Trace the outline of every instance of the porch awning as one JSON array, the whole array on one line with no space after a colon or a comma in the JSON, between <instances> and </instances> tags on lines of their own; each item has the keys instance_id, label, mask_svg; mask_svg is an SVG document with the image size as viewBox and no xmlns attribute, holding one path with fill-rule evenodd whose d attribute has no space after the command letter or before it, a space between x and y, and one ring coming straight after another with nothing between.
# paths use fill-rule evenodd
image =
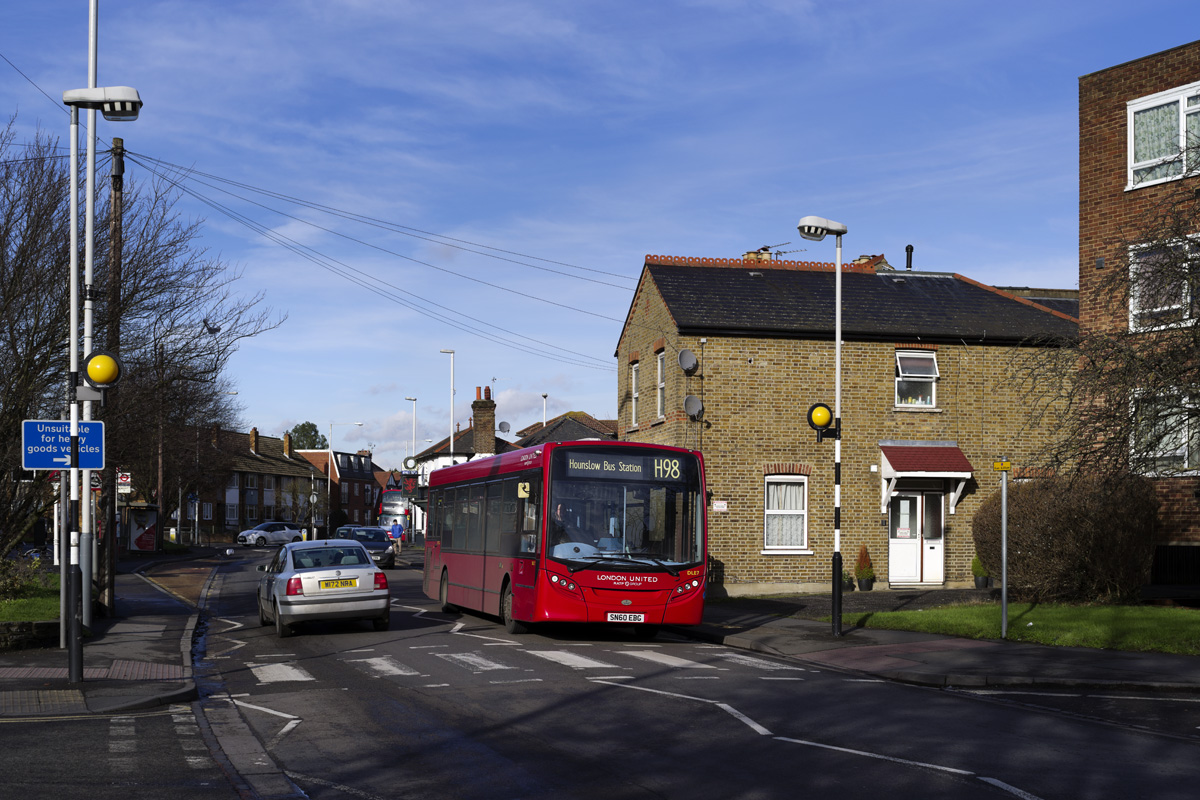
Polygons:
<instances>
[{"instance_id":1,"label":"porch awning","mask_svg":"<svg viewBox=\"0 0 1200 800\"><path fill-rule=\"evenodd\" d=\"M888 504L899 478L949 479L955 483L950 494L949 511L954 515L956 505L973 473L972 465L954 441L881 441L880 445L882 486L881 513L887 513Z\"/></svg>"}]
</instances>

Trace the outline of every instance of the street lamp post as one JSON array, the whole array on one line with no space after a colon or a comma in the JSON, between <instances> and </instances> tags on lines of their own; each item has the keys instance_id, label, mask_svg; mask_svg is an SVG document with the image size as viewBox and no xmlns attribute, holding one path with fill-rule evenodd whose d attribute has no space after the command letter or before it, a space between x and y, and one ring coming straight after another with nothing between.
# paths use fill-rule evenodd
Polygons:
<instances>
[{"instance_id":1,"label":"street lamp post","mask_svg":"<svg viewBox=\"0 0 1200 800\"><path fill-rule=\"evenodd\" d=\"M451 378L450 399L450 427L449 450L450 465L453 466L454 462L454 399L455 395L454 378L454 362L455 350L451 349L441 349L441 353L450 355Z\"/></svg>"},{"instance_id":2,"label":"street lamp post","mask_svg":"<svg viewBox=\"0 0 1200 800\"><path fill-rule=\"evenodd\" d=\"M329 458L327 476L327 497L326 522L326 538L328 539L332 533L331 523L332 513L331 498L332 476L334 465L333 432L334 425L352 425L362 427L364 422L351 422L340 423L330 422L329 426L330 430L329 439Z\"/></svg>"},{"instance_id":3,"label":"street lamp post","mask_svg":"<svg viewBox=\"0 0 1200 800\"><path fill-rule=\"evenodd\" d=\"M88 110L88 126L85 227L84 324L84 358L91 354L93 327L93 304L94 194L96 109L101 110L108 121L136 120L142 104L138 91L130 87L96 87L98 0L92 0L90 7L89 38L89 88L64 91L63 102L70 107L70 271L69 304L70 452L70 524L73 529L79 520L81 530L70 532L69 569L63 559L64 574L67 579L67 607L62 619L69 628L67 637L69 681L73 683L83 682L81 625L91 623L90 599L92 555L94 544L90 498L81 521L79 513L81 471L78 467L79 401L79 364L78 165L78 109ZM84 420L91 419L91 400L84 399ZM90 470L84 470L81 478L89 483L86 489L90 496ZM86 583L83 579L83 566L87 567L88 575ZM85 554L86 564L80 564L81 552ZM85 619L80 619L77 607L81 609Z\"/></svg>"},{"instance_id":4,"label":"street lamp post","mask_svg":"<svg viewBox=\"0 0 1200 800\"><path fill-rule=\"evenodd\" d=\"M841 636L842 566L842 558L840 550L841 520L841 443L842 439L841 416L842 307L842 237L847 231L846 225L820 217L806 216L799 221L798 230L802 238L813 241L822 241L828 233L836 236L835 292L835 387L834 426L834 524L832 570L832 631L835 636Z\"/></svg>"},{"instance_id":5,"label":"street lamp post","mask_svg":"<svg viewBox=\"0 0 1200 800\"><path fill-rule=\"evenodd\" d=\"M417 398L413 397L406 397L405 399L413 403L412 439L412 456L415 457L416 451L416 428L417 406L416 408Z\"/></svg>"},{"instance_id":6,"label":"street lamp post","mask_svg":"<svg viewBox=\"0 0 1200 800\"><path fill-rule=\"evenodd\" d=\"M546 426L547 421L546 410L546 402L548 395L547 393L542 393L543 405L543 430Z\"/></svg>"}]
</instances>

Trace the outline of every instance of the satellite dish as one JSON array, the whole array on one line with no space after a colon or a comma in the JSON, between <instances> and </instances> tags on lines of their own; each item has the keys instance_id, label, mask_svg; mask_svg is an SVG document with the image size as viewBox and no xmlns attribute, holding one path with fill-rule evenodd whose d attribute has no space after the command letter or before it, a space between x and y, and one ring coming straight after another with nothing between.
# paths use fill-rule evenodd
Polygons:
<instances>
[{"instance_id":1,"label":"satellite dish","mask_svg":"<svg viewBox=\"0 0 1200 800\"><path fill-rule=\"evenodd\" d=\"M686 374L690 375L695 372L698 366L698 361L693 352L688 349L682 349L679 353L677 359L679 366Z\"/></svg>"},{"instance_id":2,"label":"satellite dish","mask_svg":"<svg viewBox=\"0 0 1200 800\"><path fill-rule=\"evenodd\" d=\"M510 425L507 421L503 421L499 423L499 431L503 433L508 433L510 430Z\"/></svg>"},{"instance_id":3,"label":"satellite dish","mask_svg":"<svg viewBox=\"0 0 1200 800\"><path fill-rule=\"evenodd\" d=\"M411 470L415 469L417 465L417 461L415 457L411 456L405 459L403 463L406 469Z\"/></svg>"},{"instance_id":4,"label":"satellite dish","mask_svg":"<svg viewBox=\"0 0 1200 800\"><path fill-rule=\"evenodd\" d=\"M703 403L696 395L687 395L684 400L684 409L687 414L692 420L699 420L703 415L704 408Z\"/></svg>"}]
</instances>

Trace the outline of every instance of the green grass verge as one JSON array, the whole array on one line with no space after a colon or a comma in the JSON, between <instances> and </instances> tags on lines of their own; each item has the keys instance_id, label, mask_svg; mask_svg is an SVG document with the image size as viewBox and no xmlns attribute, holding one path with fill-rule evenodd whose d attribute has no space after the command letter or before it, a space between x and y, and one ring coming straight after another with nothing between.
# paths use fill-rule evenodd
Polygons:
<instances>
[{"instance_id":1,"label":"green grass verge","mask_svg":"<svg viewBox=\"0 0 1200 800\"><path fill-rule=\"evenodd\" d=\"M1054 604L1017 604L1009 603L1007 639L1050 645L1200 655L1200 610L1159 606L1089 606ZM1001 639L1001 606L997 604L970 604L948 606L912 611L843 614L844 626L916 631L979 639Z\"/></svg>"},{"instance_id":2,"label":"green grass verge","mask_svg":"<svg viewBox=\"0 0 1200 800\"><path fill-rule=\"evenodd\" d=\"M31 587L24 598L0 600L0 622L14 622L55 620L59 618L60 602L59 575L55 573L48 573L45 578L46 585Z\"/></svg>"}]
</instances>

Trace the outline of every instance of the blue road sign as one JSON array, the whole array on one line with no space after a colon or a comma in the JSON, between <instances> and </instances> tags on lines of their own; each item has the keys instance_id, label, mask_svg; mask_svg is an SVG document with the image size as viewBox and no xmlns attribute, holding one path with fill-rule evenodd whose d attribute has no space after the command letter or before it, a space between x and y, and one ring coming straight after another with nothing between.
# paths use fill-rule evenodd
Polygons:
<instances>
[{"instance_id":1,"label":"blue road sign","mask_svg":"<svg viewBox=\"0 0 1200 800\"><path fill-rule=\"evenodd\" d=\"M60 421L24 420L22 428L22 468L27 470L44 469L61 469L70 468L70 421ZM104 423L97 421L78 421L79 445L78 469L101 470L104 466Z\"/></svg>"}]
</instances>

